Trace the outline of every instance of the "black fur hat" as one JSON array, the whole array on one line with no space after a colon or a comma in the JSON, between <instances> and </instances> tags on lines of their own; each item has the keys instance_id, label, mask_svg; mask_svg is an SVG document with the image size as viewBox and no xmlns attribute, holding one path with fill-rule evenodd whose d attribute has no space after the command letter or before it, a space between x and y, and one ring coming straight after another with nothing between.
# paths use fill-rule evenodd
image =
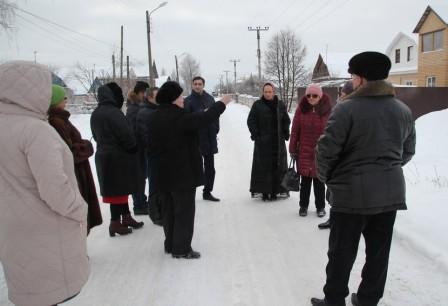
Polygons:
<instances>
[{"instance_id":1,"label":"black fur hat","mask_svg":"<svg viewBox=\"0 0 448 306\"><path fill-rule=\"evenodd\" d=\"M360 53L352 57L349 62L349 66L348 73L357 75L366 79L370 81L378 80L382 80L387 78L389 74L389 70L391 69L391 62L389 58L384 54L377 52L368 51Z\"/></svg>"},{"instance_id":2,"label":"black fur hat","mask_svg":"<svg viewBox=\"0 0 448 306\"><path fill-rule=\"evenodd\" d=\"M159 104L169 104L173 102L182 94L183 90L183 89L177 82L173 81L167 81L162 85L158 91L156 98L156 102Z\"/></svg>"},{"instance_id":3,"label":"black fur hat","mask_svg":"<svg viewBox=\"0 0 448 306\"><path fill-rule=\"evenodd\" d=\"M137 81L134 87L134 90L133 88L134 93L138 94L140 92L146 92L146 89L150 87L149 86L148 83L141 81Z\"/></svg>"},{"instance_id":4,"label":"black fur hat","mask_svg":"<svg viewBox=\"0 0 448 306\"><path fill-rule=\"evenodd\" d=\"M124 99L122 90L118 84L114 82L109 82L111 83L107 83L106 85L112 92L115 100L121 109L122 104L123 106Z\"/></svg>"}]
</instances>

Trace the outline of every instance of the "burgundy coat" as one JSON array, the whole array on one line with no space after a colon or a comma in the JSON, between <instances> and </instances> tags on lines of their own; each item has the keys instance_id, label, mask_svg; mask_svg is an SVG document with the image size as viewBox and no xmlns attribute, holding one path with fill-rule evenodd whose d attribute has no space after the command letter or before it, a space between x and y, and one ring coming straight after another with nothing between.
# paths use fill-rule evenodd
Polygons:
<instances>
[{"instance_id":1,"label":"burgundy coat","mask_svg":"<svg viewBox=\"0 0 448 306\"><path fill-rule=\"evenodd\" d=\"M326 126L329 115L331 111L331 105L329 96L324 93L319 103L314 107L308 103L307 98L303 96L296 110L292 125L289 147L289 152L294 153L298 155L298 173L303 176L317 178L317 172L315 158L315 149L318 139L323 133Z\"/></svg>"},{"instance_id":2,"label":"burgundy coat","mask_svg":"<svg viewBox=\"0 0 448 306\"><path fill-rule=\"evenodd\" d=\"M88 158L93 155L94 151L91 142L81 138L81 134L69 120L70 114L68 111L56 108L51 108L48 113L49 115L49 122L56 130L70 149L72 151L75 165L75 173L81 195L88 204L88 228L90 229L98 225L102 224L102 218L97 196L96 190Z\"/></svg>"}]
</instances>

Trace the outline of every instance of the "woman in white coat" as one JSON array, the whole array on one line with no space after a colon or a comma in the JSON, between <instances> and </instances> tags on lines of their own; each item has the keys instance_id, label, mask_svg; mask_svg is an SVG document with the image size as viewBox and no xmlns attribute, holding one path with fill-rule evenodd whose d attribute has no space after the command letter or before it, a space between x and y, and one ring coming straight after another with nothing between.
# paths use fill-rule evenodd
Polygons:
<instances>
[{"instance_id":1,"label":"woman in white coat","mask_svg":"<svg viewBox=\"0 0 448 306\"><path fill-rule=\"evenodd\" d=\"M73 157L71 151L54 129L46 122L46 115L51 101L51 75L48 69L43 66L23 61L13 61L0 65L0 172L0 261L3 266L9 298L16 306L48 306L60 303L78 294L88 278L89 268L86 246L86 235L87 205L79 192L75 175Z\"/></svg>"}]
</instances>

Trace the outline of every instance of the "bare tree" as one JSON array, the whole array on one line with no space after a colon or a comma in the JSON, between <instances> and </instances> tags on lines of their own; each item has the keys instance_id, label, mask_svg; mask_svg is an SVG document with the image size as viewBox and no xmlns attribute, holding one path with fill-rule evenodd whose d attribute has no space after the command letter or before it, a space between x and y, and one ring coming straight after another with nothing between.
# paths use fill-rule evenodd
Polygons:
<instances>
[{"instance_id":1,"label":"bare tree","mask_svg":"<svg viewBox=\"0 0 448 306\"><path fill-rule=\"evenodd\" d=\"M190 54L186 54L183 58L183 59L180 65L179 74L180 79L184 88L187 92L191 92L191 87L192 79L200 74L200 66L199 62L194 59Z\"/></svg>"},{"instance_id":2,"label":"bare tree","mask_svg":"<svg viewBox=\"0 0 448 306\"><path fill-rule=\"evenodd\" d=\"M15 12L18 6L11 1L7 0L0 0L0 29L2 29L6 32L10 31L12 28L12 24L14 23L15 17Z\"/></svg>"},{"instance_id":3,"label":"bare tree","mask_svg":"<svg viewBox=\"0 0 448 306\"><path fill-rule=\"evenodd\" d=\"M104 84L112 81L112 76L107 72L105 70L101 70L98 72L93 69L90 69L78 62L75 65L75 70L71 73L69 77L73 79L79 83L84 89L88 93L92 94L96 101L98 101L97 97L97 93L98 87Z\"/></svg>"},{"instance_id":4,"label":"bare tree","mask_svg":"<svg viewBox=\"0 0 448 306\"><path fill-rule=\"evenodd\" d=\"M268 43L267 51L265 53L265 71L267 78L275 84L279 89L280 98L286 105L289 112L291 108L297 87L305 84L309 76L308 72L304 65L304 61L306 54L306 48L296 34L292 30L288 29L276 33Z\"/></svg>"}]
</instances>

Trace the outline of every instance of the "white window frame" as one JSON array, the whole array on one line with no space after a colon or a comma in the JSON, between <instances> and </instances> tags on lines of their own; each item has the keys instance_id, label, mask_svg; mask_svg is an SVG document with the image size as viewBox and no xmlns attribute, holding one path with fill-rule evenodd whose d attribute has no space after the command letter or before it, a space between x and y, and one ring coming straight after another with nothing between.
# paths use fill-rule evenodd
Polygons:
<instances>
[{"instance_id":1,"label":"white window frame","mask_svg":"<svg viewBox=\"0 0 448 306\"><path fill-rule=\"evenodd\" d=\"M426 79L426 87L436 87L436 80L437 80L436 76L428 76Z\"/></svg>"}]
</instances>

